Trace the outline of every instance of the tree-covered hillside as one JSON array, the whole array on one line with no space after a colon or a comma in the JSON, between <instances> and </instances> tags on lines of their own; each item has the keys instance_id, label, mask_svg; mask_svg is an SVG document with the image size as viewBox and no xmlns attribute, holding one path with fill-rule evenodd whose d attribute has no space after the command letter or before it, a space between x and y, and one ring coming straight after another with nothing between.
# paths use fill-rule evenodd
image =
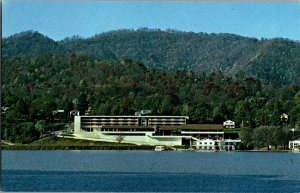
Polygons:
<instances>
[{"instance_id":1,"label":"tree-covered hillside","mask_svg":"<svg viewBox=\"0 0 300 193\"><path fill-rule=\"evenodd\" d=\"M86 39L75 36L56 42L48 38L37 32L30 31L22 33L3 39L3 57L18 56L33 56L39 53L48 53L52 54L63 53L72 53L89 55L101 60L109 60L130 59L136 61L142 62L145 66L170 72L174 72L178 70L191 70L198 74L202 72L210 73L220 71L227 75L232 76L240 72L244 72L248 75L256 77L266 82L277 81L283 84L289 84L300 85L300 80L298 74L300 74L300 44L296 42L285 39L280 39L260 40L229 34L214 34L186 32L171 30L166 31L143 28L138 30L120 30L102 33Z\"/></svg>"},{"instance_id":2,"label":"tree-covered hillside","mask_svg":"<svg viewBox=\"0 0 300 193\"><path fill-rule=\"evenodd\" d=\"M55 111L59 109L65 110L65 123L70 122L67 118L67 113L73 110L79 110L82 115L90 108L92 115L132 115L136 111L144 109L152 110L155 115L186 115L190 117L189 123L220 123L227 119L233 119L238 127L254 129L264 125L300 127L300 101L298 72L299 68L299 45L291 41L279 39L262 41L230 35L215 35L188 33L169 31L165 32L159 31L140 30L138 31L118 31L101 34L89 39L73 38L60 42L56 42L36 32L26 32L3 39L2 78L2 95L1 99L2 115L2 138L18 142L27 143L37 138L46 130L53 127L55 123ZM163 65L173 67L173 63L164 63L158 64L149 62L147 66L140 60L131 60L130 54L135 53L138 57L152 50L158 61L173 61L175 67L179 57L184 61L188 61L199 54L199 58L203 57L201 53L207 53L206 59L215 57L215 62L195 72L185 65L165 71ZM218 58L226 57L231 59L223 61L235 61L233 65L228 62L227 70L223 71L216 67ZM227 73L238 71L242 65L244 72L240 71L232 76ZM284 112L289 116L288 121L280 118ZM168 47L172 47L174 53L164 56L169 51ZM189 46L194 46L195 50L185 51ZM185 35L195 40L188 43ZM122 34L127 34L127 40L121 38ZM179 49L187 55L178 55ZM224 48L214 52L215 47ZM197 49L208 51L198 53ZM241 46L238 51L234 45ZM102 45L106 40L111 43ZM159 46L155 46L155 37ZM209 44L207 38L214 42ZM143 52L142 47L149 50ZM152 34L150 40L147 34ZM227 53L226 48L232 50ZM127 50L126 55L121 53ZM235 56L230 55L231 51ZM140 46L138 50L134 48ZM248 43L252 46L247 47Z\"/></svg>"},{"instance_id":3,"label":"tree-covered hillside","mask_svg":"<svg viewBox=\"0 0 300 193\"><path fill-rule=\"evenodd\" d=\"M222 71L231 72L233 64L238 69L246 63L249 59L253 57L258 49L260 44L258 40L230 34L213 34L173 31L165 31L157 30L141 29L136 31L132 30L122 30L99 34L85 40L69 39L61 42L68 49L77 53L81 53L90 54L100 59L111 59L128 58L134 60L143 62L148 67L172 71L183 69L188 70L192 70L196 72L207 72Z\"/></svg>"},{"instance_id":4,"label":"tree-covered hillside","mask_svg":"<svg viewBox=\"0 0 300 193\"><path fill-rule=\"evenodd\" d=\"M300 44L288 40L280 39L272 39L274 40L265 41L260 48L256 56L247 64L246 71L247 73L255 76L260 79L264 81L270 82L274 80L278 81L282 84L293 84L300 85Z\"/></svg>"},{"instance_id":5,"label":"tree-covered hillside","mask_svg":"<svg viewBox=\"0 0 300 193\"><path fill-rule=\"evenodd\" d=\"M34 56L38 54L58 54L58 53L62 54L66 52L64 48L57 42L35 31L26 31L3 39L2 44L2 57L5 58L13 57L18 56L26 56L26 57L30 56Z\"/></svg>"},{"instance_id":6,"label":"tree-covered hillside","mask_svg":"<svg viewBox=\"0 0 300 193\"><path fill-rule=\"evenodd\" d=\"M237 124L253 128L262 125L281 125L280 114L285 113L291 116L287 123L293 126L300 122L300 112L299 87L293 86L281 86L275 82L264 85L257 79L240 74L234 79L225 75L221 72L206 74L196 74L191 71L178 71L169 73L159 70L147 68L141 63L128 60L109 61L97 60L90 56L73 54L65 55L45 55L41 54L36 56L27 58L18 56L4 60L2 67L2 106L9 107L5 112L3 118L3 136L12 139L16 136L27 136L26 131L40 127L36 124L53 122L53 110L62 109L67 112L77 109L82 115L91 107L91 114L98 115L132 115L136 111L143 109L149 109L158 115L189 115L191 123L220 123L227 119L235 120Z\"/></svg>"},{"instance_id":7,"label":"tree-covered hillside","mask_svg":"<svg viewBox=\"0 0 300 193\"><path fill-rule=\"evenodd\" d=\"M138 30L120 30L99 34L87 39L67 39L61 42L70 51L92 55L100 59L113 60L111 59L127 58L142 62L149 67L168 71L185 70L192 70L197 73L202 72L210 73L212 72L221 71L228 75L234 75L239 72L242 71L249 75L257 77L262 80L270 82L274 80L284 84L291 84L300 85L300 80L298 74L300 74L300 44L286 39L256 40L258 39L243 37L231 34L214 34L172 31L173 30L166 31L146 29Z\"/></svg>"}]
</instances>

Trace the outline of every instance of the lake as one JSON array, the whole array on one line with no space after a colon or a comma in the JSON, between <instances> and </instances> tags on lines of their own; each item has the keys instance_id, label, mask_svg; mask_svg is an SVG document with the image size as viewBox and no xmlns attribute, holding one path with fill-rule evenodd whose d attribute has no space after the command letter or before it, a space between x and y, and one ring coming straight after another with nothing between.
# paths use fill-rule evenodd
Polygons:
<instances>
[{"instance_id":1,"label":"lake","mask_svg":"<svg viewBox=\"0 0 300 193\"><path fill-rule=\"evenodd\" d=\"M271 153L249 152L167 152L141 151L63 151L56 150L54 151L2 151L2 191L35 191L60 192L65 191L78 192L82 191L89 192L210 192L300 192L300 153Z\"/></svg>"}]
</instances>

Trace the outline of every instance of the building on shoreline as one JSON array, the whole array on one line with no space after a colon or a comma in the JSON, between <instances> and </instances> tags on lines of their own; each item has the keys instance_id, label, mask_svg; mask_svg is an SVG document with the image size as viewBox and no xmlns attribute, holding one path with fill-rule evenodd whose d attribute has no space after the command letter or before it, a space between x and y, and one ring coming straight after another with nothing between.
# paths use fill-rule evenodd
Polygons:
<instances>
[{"instance_id":1,"label":"building on shoreline","mask_svg":"<svg viewBox=\"0 0 300 193\"><path fill-rule=\"evenodd\" d=\"M119 136L123 136L123 142L132 143L140 145L144 144L153 145L163 145L172 146L176 145L180 146L184 145L198 148L201 140L209 139L214 141L213 148L220 148L221 142L225 140L226 128L221 124L186 124L189 117L185 116L140 116L74 116L74 135L79 138L87 138L105 141L116 142L116 138Z\"/></svg>"},{"instance_id":2,"label":"building on shoreline","mask_svg":"<svg viewBox=\"0 0 300 193\"><path fill-rule=\"evenodd\" d=\"M289 141L289 149L293 150L297 150L295 149L299 150L300 148L300 139L296 139L298 140Z\"/></svg>"},{"instance_id":3,"label":"building on shoreline","mask_svg":"<svg viewBox=\"0 0 300 193\"><path fill-rule=\"evenodd\" d=\"M196 149L201 150L209 150L214 151L216 147L215 143L217 143L212 139L203 139L195 142L196 144Z\"/></svg>"}]
</instances>

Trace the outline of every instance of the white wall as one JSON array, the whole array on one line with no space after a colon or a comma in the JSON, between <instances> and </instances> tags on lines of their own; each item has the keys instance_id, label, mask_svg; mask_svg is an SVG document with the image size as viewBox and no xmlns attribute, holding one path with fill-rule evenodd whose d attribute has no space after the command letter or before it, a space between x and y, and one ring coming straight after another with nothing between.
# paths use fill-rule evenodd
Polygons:
<instances>
[{"instance_id":1,"label":"white wall","mask_svg":"<svg viewBox=\"0 0 300 193\"><path fill-rule=\"evenodd\" d=\"M158 138L153 137L149 134L149 137L148 135L142 136L129 136L123 135L124 139L122 142L123 143L131 143L139 145L147 144L148 145L166 145L170 146L175 145L182 145L182 139L179 137ZM84 131L75 133L75 136L78 138L86 139L84 138L94 139L98 141L117 142L116 137L117 139L118 135L108 135L102 134L96 131L92 132L82 132Z\"/></svg>"},{"instance_id":2,"label":"white wall","mask_svg":"<svg viewBox=\"0 0 300 193\"><path fill-rule=\"evenodd\" d=\"M300 148L300 140L295 140L293 141L289 141L289 149L293 149L297 147Z\"/></svg>"},{"instance_id":3,"label":"white wall","mask_svg":"<svg viewBox=\"0 0 300 193\"><path fill-rule=\"evenodd\" d=\"M206 139L198 141L196 143L196 148L199 149L207 149L205 150L215 149L215 141L211 139Z\"/></svg>"},{"instance_id":4,"label":"white wall","mask_svg":"<svg viewBox=\"0 0 300 193\"><path fill-rule=\"evenodd\" d=\"M74 119L74 133L80 133L81 119L81 117L79 116L75 116Z\"/></svg>"}]
</instances>

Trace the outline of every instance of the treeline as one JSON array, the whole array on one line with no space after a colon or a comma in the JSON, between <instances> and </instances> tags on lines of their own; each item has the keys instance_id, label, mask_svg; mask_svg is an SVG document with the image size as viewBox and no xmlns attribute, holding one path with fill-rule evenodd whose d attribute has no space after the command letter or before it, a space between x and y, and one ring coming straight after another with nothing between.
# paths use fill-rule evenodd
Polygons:
<instances>
[{"instance_id":1,"label":"treeline","mask_svg":"<svg viewBox=\"0 0 300 193\"><path fill-rule=\"evenodd\" d=\"M152 110L155 115L188 115L190 123L221 123L225 120L230 119L235 121L237 126L254 129L260 126L282 126L281 114L285 113L290 117L283 123L291 128L300 124L300 100L299 87L291 85L282 85L278 82L263 83L259 80L241 73L237 74L232 78L219 71L212 73L195 73L191 70L187 71L164 72L164 71L147 68L141 63L126 59L111 61L98 60L91 56L80 54L51 54L47 53L28 57L19 56L4 58L2 68L2 107L8 107L2 115L2 138L15 142L27 143L36 139L45 131L53 130L54 122L58 128L64 123L70 123L67 114L74 109L83 114L89 110L92 115L133 115L136 110L147 109ZM65 115L57 124L53 112L59 109L65 110Z\"/></svg>"}]
</instances>

